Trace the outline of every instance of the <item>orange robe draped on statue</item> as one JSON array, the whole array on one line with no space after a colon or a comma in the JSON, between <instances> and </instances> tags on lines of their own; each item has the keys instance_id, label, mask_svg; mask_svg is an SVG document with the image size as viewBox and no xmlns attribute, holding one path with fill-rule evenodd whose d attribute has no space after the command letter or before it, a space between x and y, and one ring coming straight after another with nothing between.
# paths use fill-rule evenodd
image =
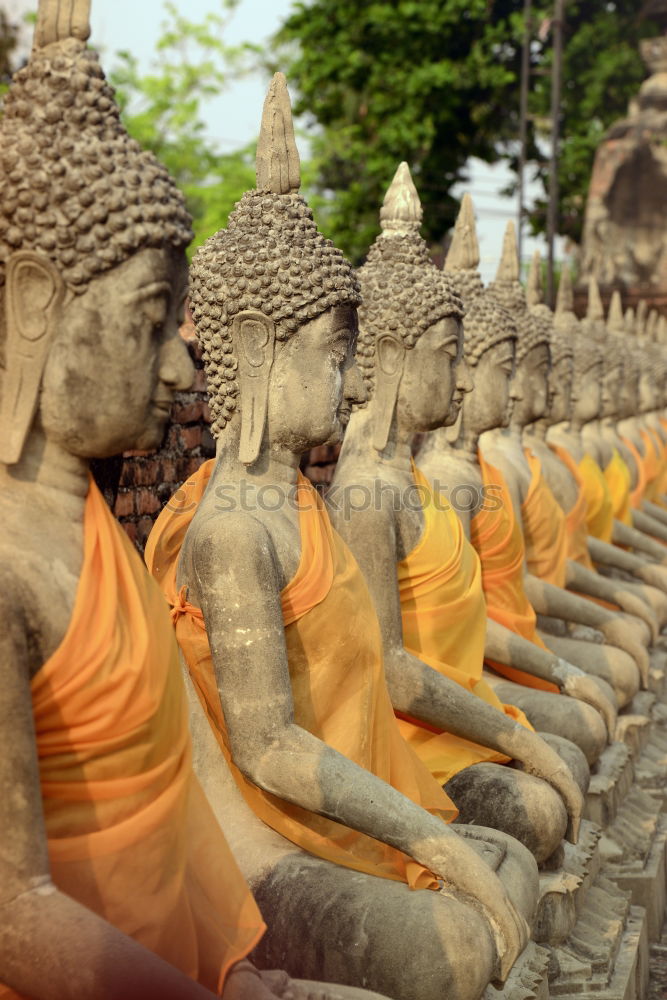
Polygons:
<instances>
[{"instance_id":1,"label":"orange robe draped on statue","mask_svg":"<svg viewBox=\"0 0 667 1000\"><path fill-rule=\"evenodd\" d=\"M486 492L484 505L470 522L471 541L481 560L482 585L486 599L488 616L518 635L543 649L548 649L536 630L536 614L525 593L524 584L525 547L522 532L516 518L508 486L500 470L488 463L479 452L479 462ZM508 679L524 686L559 693L558 686L503 664L492 662L493 669Z\"/></svg>"},{"instance_id":2,"label":"orange robe draped on statue","mask_svg":"<svg viewBox=\"0 0 667 1000\"><path fill-rule=\"evenodd\" d=\"M589 454L585 454L582 460L578 463L577 468L583 485L587 506L587 515L588 533L604 542L611 543L613 534L613 522L614 518L612 497L603 472L593 457Z\"/></svg>"},{"instance_id":3,"label":"orange robe draped on statue","mask_svg":"<svg viewBox=\"0 0 667 1000\"><path fill-rule=\"evenodd\" d=\"M611 498L614 519L632 527L631 500L631 473L626 463L616 447L614 447L612 458L604 470L604 474Z\"/></svg>"},{"instance_id":4,"label":"orange robe draped on statue","mask_svg":"<svg viewBox=\"0 0 667 1000\"><path fill-rule=\"evenodd\" d=\"M296 575L281 594L285 636L296 723L443 820L450 821L458 814L455 806L400 735L385 681L381 636L374 606L360 569L347 546L334 530L316 489L299 473L296 499L299 509L301 556ZM147 562L173 609L177 638L214 733L245 801L260 819L282 836L315 856L357 871L408 883L413 888L438 889L438 879L406 855L370 837L265 792L244 776L233 763L202 611L186 602L185 587L177 592L176 573L181 544L214 468L214 460L205 463L172 499L156 522L146 552Z\"/></svg>"},{"instance_id":5,"label":"orange robe draped on statue","mask_svg":"<svg viewBox=\"0 0 667 1000\"><path fill-rule=\"evenodd\" d=\"M567 450L559 446L551 446L553 451L567 467L577 483L578 491L577 499L574 505L566 515L567 548L568 558L590 570L595 571L588 549L589 522L588 513L588 504L586 490L579 467Z\"/></svg>"},{"instance_id":6,"label":"orange robe draped on statue","mask_svg":"<svg viewBox=\"0 0 667 1000\"><path fill-rule=\"evenodd\" d=\"M483 591L479 558L467 539L461 521L444 497L434 498L430 483L413 464L413 475L421 497L424 516L424 531L417 545L397 567L402 619L403 643L408 652L522 725L532 729L522 711L514 706L503 704L482 676L486 635L487 611ZM399 715L401 733L441 785L464 768L483 761L507 763L510 758L498 752L445 732L435 732L430 728Z\"/></svg>"},{"instance_id":7,"label":"orange robe draped on statue","mask_svg":"<svg viewBox=\"0 0 667 1000\"><path fill-rule=\"evenodd\" d=\"M644 498L646 486L646 474L644 460L633 441L630 438L624 437L623 442L632 454L635 464L637 481L630 495L630 501L633 509L639 509Z\"/></svg>"},{"instance_id":8,"label":"orange robe draped on statue","mask_svg":"<svg viewBox=\"0 0 667 1000\"><path fill-rule=\"evenodd\" d=\"M525 453L531 472L531 481L527 495L522 504L523 531L527 566L530 573L538 578L562 588L565 584L567 571L568 547L566 524L566 517L543 476L539 458L526 448Z\"/></svg>"},{"instance_id":9,"label":"orange robe draped on statue","mask_svg":"<svg viewBox=\"0 0 667 1000\"><path fill-rule=\"evenodd\" d=\"M644 498L653 502L657 494L660 475L662 468L660 458L653 435L646 429L642 429L640 432L644 446L644 453L643 460L646 479L646 484L644 494Z\"/></svg>"},{"instance_id":10,"label":"orange robe draped on statue","mask_svg":"<svg viewBox=\"0 0 667 1000\"><path fill-rule=\"evenodd\" d=\"M220 992L228 969L248 954L262 936L265 925L192 769L186 698L177 649L165 600L91 479L84 520L84 559L73 613L62 644L32 680L32 700L51 873L55 886L215 993ZM18 995L0 986L2 999Z\"/></svg>"}]
</instances>

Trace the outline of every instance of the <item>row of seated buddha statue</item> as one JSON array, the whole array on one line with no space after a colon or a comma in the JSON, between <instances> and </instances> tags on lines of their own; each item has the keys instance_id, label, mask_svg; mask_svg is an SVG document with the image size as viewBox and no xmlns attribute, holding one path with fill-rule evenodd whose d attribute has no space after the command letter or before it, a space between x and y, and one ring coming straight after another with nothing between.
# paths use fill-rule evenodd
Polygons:
<instances>
[{"instance_id":1,"label":"row of seated buddha statue","mask_svg":"<svg viewBox=\"0 0 667 1000\"><path fill-rule=\"evenodd\" d=\"M8 90L0 132L1 420L0 569L9 621L1 636L0 997L45 1000L144 998L283 1000L480 1000L491 982L501 988L539 949L557 943L544 903L544 885L567 884L590 779L640 688L656 685L650 652L667 617L664 399L656 344L611 337L594 312L582 337L564 288L555 317L540 302L536 275L525 298L510 232L496 283L482 288L471 202L465 199L445 271L435 268L420 233L421 205L406 164L400 165L381 211L382 230L359 273L318 230L300 191L300 169L285 78L274 76L265 104L257 152L257 183L192 261L188 294L206 368L217 453L168 503L149 538L145 568L91 480L91 460L160 445L174 393L191 385L193 369L178 331L188 288L186 256L192 221L167 170L128 137L95 53L87 47L90 0L40 0L33 53ZM298 469L305 451L344 441L329 507ZM467 510L446 502L446 489L473 497Z\"/></svg>"}]
</instances>

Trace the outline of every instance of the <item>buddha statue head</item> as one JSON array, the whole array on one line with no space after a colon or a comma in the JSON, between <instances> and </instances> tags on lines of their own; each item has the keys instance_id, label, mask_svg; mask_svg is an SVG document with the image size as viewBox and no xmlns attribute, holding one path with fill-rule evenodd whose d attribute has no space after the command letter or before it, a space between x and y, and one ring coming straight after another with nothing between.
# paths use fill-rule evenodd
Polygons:
<instances>
[{"instance_id":1,"label":"buddha statue head","mask_svg":"<svg viewBox=\"0 0 667 1000\"><path fill-rule=\"evenodd\" d=\"M617 417L619 397L622 388L624 377L627 337L625 333L624 318L620 294L617 289L612 296L606 325L599 324L600 342L603 346L603 370L601 388L601 400L600 417L610 419ZM589 303L591 298L589 293Z\"/></svg>"},{"instance_id":2,"label":"buddha statue head","mask_svg":"<svg viewBox=\"0 0 667 1000\"><path fill-rule=\"evenodd\" d=\"M568 297L572 295L572 287L569 269L564 267L559 286L555 313L548 318L544 312L547 307L542 303L541 263L539 253L533 261L529 283L529 300L533 302L532 309L541 313L545 323L550 322L549 335L551 366L548 378L548 400L545 416L548 425L556 425L569 419L574 401L573 390L574 348L572 338L566 324L561 322L561 315Z\"/></svg>"},{"instance_id":3,"label":"buddha statue head","mask_svg":"<svg viewBox=\"0 0 667 1000\"><path fill-rule=\"evenodd\" d=\"M495 279L489 286L489 291L515 319L517 327L516 366L513 391L514 399L511 416L512 425L521 429L545 416L548 400L548 378L550 367L550 345L551 322L541 313L528 308L526 294L519 280L519 258L514 225L511 221L506 228L501 259Z\"/></svg>"},{"instance_id":4,"label":"buddha statue head","mask_svg":"<svg viewBox=\"0 0 667 1000\"><path fill-rule=\"evenodd\" d=\"M412 433L429 431L456 421L464 392L472 388L461 354L463 305L450 276L437 269L419 232L422 216L421 205L407 165L402 162L388 190L380 215L382 232L370 249L366 263L359 270L363 302L359 312L360 329L357 357L374 404L373 445L379 453L386 447L394 418Z\"/></svg>"},{"instance_id":5,"label":"buddha statue head","mask_svg":"<svg viewBox=\"0 0 667 1000\"><path fill-rule=\"evenodd\" d=\"M510 402L510 387L514 371L517 328L512 316L483 285L478 269L480 258L473 203L467 192L463 197L450 248L445 263L445 270L453 279L464 305L464 357L473 375L474 389L464 398L462 410L462 423L473 436L508 425L511 411Z\"/></svg>"},{"instance_id":6,"label":"buddha statue head","mask_svg":"<svg viewBox=\"0 0 667 1000\"><path fill-rule=\"evenodd\" d=\"M561 279L555 321L556 330L570 337L574 353L573 363L572 404L570 418L578 427L595 419L600 415L602 394L603 354L595 338L595 331L587 330L585 324L578 320L574 312L573 295L571 277L568 269L564 267Z\"/></svg>"},{"instance_id":7,"label":"buddha statue head","mask_svg":"<svg viewBox=\"0 0 667 1000\"><path fill-rule=\"evenodd\" d=\"M0 461L11 466L20 461L30 436L37 435L83 459L113 455L129 448L150 448L160 444L174 389L189 386L193 371L177 329L187 289L187 265L184 251L191 238L191 222L182 197L165 169L126 134L112 90L107 84L96 53L85 46L89 33L89 0L40 0L34 47L26 66L17 72L7 94L0 129L0 325L1 426Z\"/></svg>"},{"instance_id":8,"label":"buddha statue head","mask_svg":"<svg viewBox=\"0 0 667 1000\"><path fill-rule=\"evenodd\" d=\"M262 447L283 445L297 454L324 442L340 439L345 418L345 380L356 382L351 394L363 396L363 387L354 363L359 287L353 269L337 248L319 232L307 203L299 194L300 168L285 77L279 73L273 76L265 103L257 152L257 189L246 192L229 217L227 228L213 235L197 253L191 266L191 309L208 376L213 433L220 447L230 447L233 438L241 462L249 467L257 461Z\"/></svg>"}]
</instances>

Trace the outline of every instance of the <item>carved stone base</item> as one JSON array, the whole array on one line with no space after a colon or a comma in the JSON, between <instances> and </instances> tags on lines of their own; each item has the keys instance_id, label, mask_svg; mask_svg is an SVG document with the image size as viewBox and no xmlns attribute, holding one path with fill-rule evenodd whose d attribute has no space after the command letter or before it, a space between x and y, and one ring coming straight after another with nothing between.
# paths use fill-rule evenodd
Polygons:
<instances>
[{"instance_id":1,"label":"carved stone base","mask_svg":"<svg viewBox=\"0 0 667 1000\"><path fill-rule=\"evenodd\" d=\"M605 748L591 776L584 813L585 818L604 828L612 822L633 784L633 768L630 749L623 743L614 743Z\"/></svg>"},{"instance_id":2,"label":"carved stone base","mask_svg":"<svg viewBox=\"0 0 667 1000\"><path fill-rule=\"evenodd\" d=\"M605 856L604 873L621 888L630 892L633 904L645 907L649 940L655 941L660 938L667 901L667 864L666 860L667 838L667 816L659 814L663 803L637 787L631 792L616 819L602 838L601 849Z\"/></svg>"},{"instance_id":3,"label":"carved stone base","mask_svg":"<svg viewBox=\"0 0 667 1000\"><path fill-rule=\"evenodd\" d=\"M550 958L549 951L531 941L514 965L503 989L497 990L489 986L485 992L483 1000L549 1000L548 969Z\"/></svg>"},{"instance_id":4,"label":"carved stone base","mask_svg":"<svg viewBox=\"0 0 667 1000\"><path fill-rule=\"evenodd\" d=\"M584 820L581 826L579 840L576 846L565 842L563 866L554 872L543 872L540 876L540 900L533 935L534 940L546 946L555 947L566 941L575 927L586 896L600 869L601 861L598 846L602 831L592 823Z\"/></svg>"},{"instance_id":5,"label":"carved stone base","mask_svg":"<svg viewBox=\"0 0 667 1000\"><path fill-rule=\"evenodd\" d=\"M600 1000L644 1000L647 994L649 969L648 938L644 912L640 907L630 906L626 896L611 882L600 877L587 898L585 910L582 914L575 931L566 945L553 949L549 975L549 991L551 997L594 997Z\"/></svg>"}]
</instances>

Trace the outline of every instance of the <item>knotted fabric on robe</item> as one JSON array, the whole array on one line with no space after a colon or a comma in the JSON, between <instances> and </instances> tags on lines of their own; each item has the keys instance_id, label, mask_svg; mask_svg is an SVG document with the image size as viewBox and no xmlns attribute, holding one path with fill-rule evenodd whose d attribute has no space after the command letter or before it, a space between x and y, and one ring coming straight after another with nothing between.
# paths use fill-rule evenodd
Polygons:
<instances>
[{"instance_id":1,"label":"knotted fabric on robe","mask_svg":"<svg viewBox=\"0 0 667 1000\"><path fill-rule=\"evenodd\" d=\"M611 543L613 534L613 500L603 472L593 457L588 452L578 464L577 468L583 485L587 506L587 515L588 533L604 542Z\"/></svg>"},{"instance_id":2,"label":"knotted fabric on robe","mask_svg":"<svg viewBox=\"0 0 667 1000\"><path fill-rule=\"evenodd\" d=\"M91 479L84 520L84 557L73 613L63 642L32 680L32 701L51 874L55 886L215 993L220 992L228 969L248 954L262 936L265 925L192 769L186 698L177 649L165 600ZM18 995L0 987L2 998Z\"/></svg>"},{"instance_id":3,"label":"knotted fabric on robe","mask_svg":"<svg viewBox=\"0 0 667 1000\"><path fill-rule=\"evenodd\" d=\"M564 587L567 573L568 546L565 514L555 498L542 473L540 459L526 448L525 453L531 472L531 480L527 494L522 504L523 531L527 566L530 573L540 579L560 587Z\"/></svg>"},{"instance_id":4,"label":"knotted fabric on robe","mask_svg":"<svg viewBox=\"0 0 667 1000\"><path fill-rule=\"evenodd\" d=\"M424 528L421 538L408 556L397 565L404 647L414 656L514 720L532 729L522 711L514 706L503 704L482 676L486 635L487 611L483 590L479 557L467 539L461 521L444 496L434 496L429 482L413 464L413 473L424 517ZM401 733L438 781L443 784L465 767L484 761L507 763L510 758L498 752L445 732L441 732L399 713Z\"/></svg>"},{"instance_id":5,"label":"knotted fabric on robe","mask_svg":"<svg viewBox=\"0 0 667 1000\"><path fill-rule=\"evenodd\" d=\"M636 483L630 494L631 507L634 509L639 509L644 499L646 486L646 473L643 456L642 456L634 443L630 438L624 437L623 442L631 453L634 460L635 467Z\"/></svg>"},{"instance_id":6,"label":"knotted fabric on robe","mask_svg":"<svg viewBox=\"0 0 667 1000\"><path fill-rule=\"evenodd\" d=\"M501 471L486 461L480 452L478 456L486 493L484 504L470 522L471 541L481 561L482 583L487 605L487 613L490 618L544 650L548 649L537 632L535 612L524 590L525 547L522 532L516 518L509 489ZM559 693L556 685L506 665L491 661L493 669L508 679L524 686Z\"/></svg>"},{"instance_id":7,"label":"knotted fabric on robe","mask_svg":"<svg viewBox=\"0 0 667 1000\"><path fill-rule=\"evenodd\" d=\"M457 809L400 734L385 681L381 636L374 606L360 569L347 546L334 530L320 498L308 480L299 474L296 492L301 540L301 556L296 575L281 593L284 632L296 724L392 786L423 807L449 822L457 816ZM242 774L233 761L202 611L187 602L186 587L176 588L176 570L181 545L214 468L214 460L204 464L167 505L153 528L146 554L148 564L172 607L177 638L212 729L245 801L263 822L293 843L316 856L354 870L407 883L414 888L438 889L438 879L406 855L372 838L263 791Z\"/></svg>"},{"instance_id":8,"label":"knotted fabric on robe","mask_svg":"<svg viewBox=\"0 0 667 1000\"><path fill-rule=\"evenodd\" d=\"M567 467L577 484L577 500L566 516L566 526L568 558L590 570L595 570L588 549L588 537L589 533L587 493L579 467L567 450L559 446L551 446L553 451Z\"/></svg>"},{"instance_id":9,"label":"knotted fabric on robe","mask_svg":"<svg viewBox=\"0 0 667 1000\"><path fill-rule=\"evenodd\" d=\"M612 458L604 470L604 474L610 494L614 519L632 527L631 501L630 497L631 491L631 472L618 450L614 446Z\"/></svg>"}]
</instances>

